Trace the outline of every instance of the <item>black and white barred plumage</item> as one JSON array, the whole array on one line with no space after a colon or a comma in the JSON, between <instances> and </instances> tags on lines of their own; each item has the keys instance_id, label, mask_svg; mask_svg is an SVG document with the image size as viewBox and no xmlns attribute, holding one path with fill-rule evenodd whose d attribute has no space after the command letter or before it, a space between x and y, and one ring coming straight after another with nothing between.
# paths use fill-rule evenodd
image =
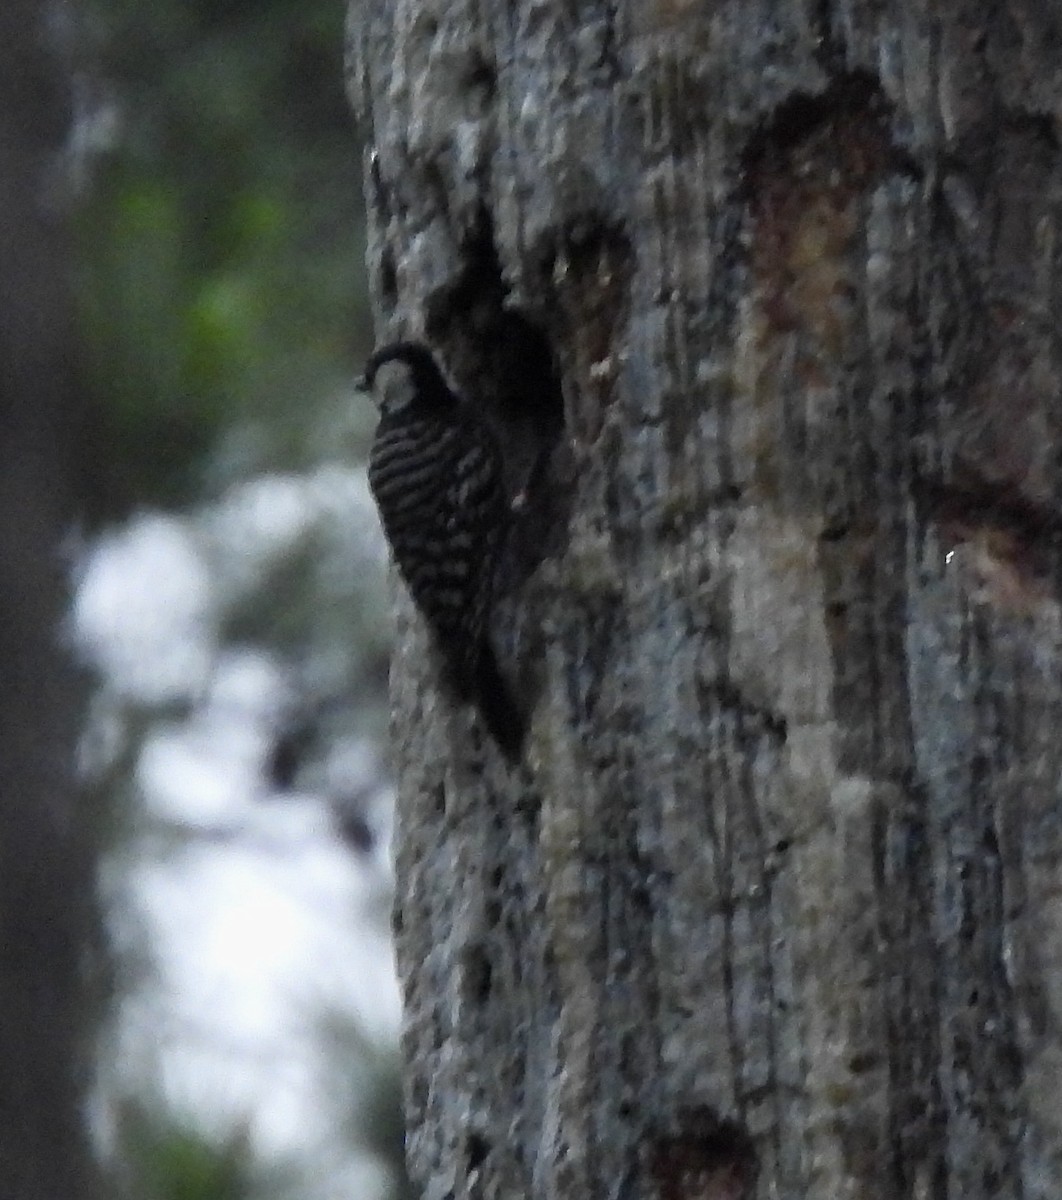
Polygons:
<instances>
[{"instance_id":1,"label":"black and white barred plumage","mask_svg":"<svg viewBox=\"0 0 1062 1200\"><path fill-rule=\"evenodd\" d=\"M419 611L426 619L445 662L449 681L460 701L475 703L500 748L512 762L518 759L523 738L523 720L501 676L488 633L498 561L511 513L504 490L501 454L492 431L470 405L450 389L429 349L414 342L398 342L378 349L367 362L363 385L371 389L380 366L392 362L402 364L408 376L403 385L389 390L380 403L380 419L370 454L368 478L397 565Z\"/></svg>"}]
</instances>

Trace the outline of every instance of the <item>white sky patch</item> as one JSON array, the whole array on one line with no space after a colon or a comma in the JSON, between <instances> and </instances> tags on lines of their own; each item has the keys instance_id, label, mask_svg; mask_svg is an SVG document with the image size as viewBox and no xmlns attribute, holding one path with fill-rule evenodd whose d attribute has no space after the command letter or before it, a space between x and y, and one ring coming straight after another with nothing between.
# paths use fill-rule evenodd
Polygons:
<instances>
[{"instance_id":1,"label":"white sky patch","mask_svg":"<svg viewBox=\"0 0 1062 1200\"><path fill-rule=\"evenodd\" d=\"M204 683L210 670L216 632L213 607L213 591L207 565L192 533L178 520L157 514L138 517L123 529L105 536L90 555L75 595L72 617L75 645L121 695L148 703L158 703L193 695Z\"/></svg>"},{"instance_id":2,"label":"white sky patch","mask_svg":"<svg viewBox=\"0 0 1062 1200\"><path fill-rule=\"evenodd\" d=\"M226 595L237 594L255 586L264 569L299 545L316 529L343 546L343 556L353 564L360 560L369 566L379 563L381 574L386 558L386 547L363 469L327 465L308 475L265 475L234 487L219 504L203 514L203 529L214 550L217 583Z\"/></svg>"},{"instance_id":3,"label":"white sky patch","mask_svg":"<svg viewBox=\"0 0 1062 1200\"><path fill-rule=\"evenodd\" d=\"M157 716L139 746L135 780L142 807L137 824L143 833L117 849L104 871L119 942L147 945L156 973L126 995L114 1035L115 1056L102 1075L100 1129L108 1128L106 1089L155 1088L207 1131L247 1127L261 1151L300 1157L322 1185L326 1176L362 1179L364 1200L377 1194L382 1178L363 1156L334 1137L350 1114L336 1112L319 1019L324 1012L348 1017L364 1036L390 1046L396 1044L400 1005L383 902L392 884L386 843L357 854L338 837L335 811L323 794L271 796L263 768L282 719L296 701L285 668L264 649L218 642L226 603L250 594L274 561L317 531L331 556L349 564L354 587L369 588L382 578L386 552L363 471L333 465L304 476L268 476L236 487L220 502L186 519L145 514L100 539L85 560L70 617L75 645L99 673L117 722L124 708L195 701L188 717ZM382 841L389 830L390 799L368 742L336 743L320 784L325 792L354 797Z\"/></svg>"},{"instance_id":4,"label":"white sky patch","mask_svg":"<svg viewBox=\"0 0 1062 1200\"><path fill-rule=\"evenodd\" d=\"M163 819L195 825L241 822L258 807L257 782L288 695L282 670L264 653L247 649L227 652L218 658L204 703L188 721L159 726L146 738L137 767L137 780L148 814Z\"/></svg>"},{"instance_id":5,"label":"white sky patch","mask_svg":"<svg viewBox=\"0 0 1062 1200\"><path fill-rule=\"evenodd\" d=\"M317 1031L315 1015L325 1011L346 1014L373 1039L391 1041L397 1037L399 1002L387 932L365 920L364 908L373 886L330 830L327 811L316 801L276 805L289 834L286 840L261 838L192 846L161 861L142 860L131 872L130 889L149 927L166 1015L160 1026L153 1004L139 1027L126 1028L126 1043L135 1062L154 1047L167 1093L208 1126L246 1122L263 1151L303 1153L338 1123L321 1097L320 1060L310 1048Z\"/></svg>"}]
</instances>

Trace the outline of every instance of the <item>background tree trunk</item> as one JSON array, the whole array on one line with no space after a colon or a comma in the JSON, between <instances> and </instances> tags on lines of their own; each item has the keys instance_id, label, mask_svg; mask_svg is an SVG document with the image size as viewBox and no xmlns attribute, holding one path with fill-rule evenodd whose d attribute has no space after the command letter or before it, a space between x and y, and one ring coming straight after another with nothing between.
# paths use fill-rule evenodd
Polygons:
<instances>
[{"instance_id":1,"label":"background tree trunk","mask_svg":"<svg viewBox=\"0 0 1062 1200\"><path fill-rule=\"evenodd\" d=\"M4 673L0 691L0 1195L21 1200L87 1200L96 1194L95 1167L89 1150L85 1104L89 1086L99 924L94 877L96 814L87 813L74 784L74 756L80 725L78 688L61 642L66 593L61 543L70 533L81 478L86 470L75 363L75 344L69 283L70 261L61 213L67 182L63 152L71 136L70 79L55 45L63 8L27 0L6 0L0 7L0 568L0 658Z\"/></svg>"},{"instance_id":2,"label":"background tree trunk","mask_svg":"<svg viewBox=\"0 0 1062 1200\"><path fill-rule=\"evenodd\" d=\"M1062 1072L1060 392L1062 12L1052 3L683 2L354 0L350 84L369 145L370 259L380 336L425 334L455 378L495 419L526 502L496 635L534 718L524 769L512 774L433 690L424 634L404 599L393 686L400 767L397 940L404 994L410 1165L426 1197L892 1198L1062 1196Z\"/></svg>"}]
</instances>

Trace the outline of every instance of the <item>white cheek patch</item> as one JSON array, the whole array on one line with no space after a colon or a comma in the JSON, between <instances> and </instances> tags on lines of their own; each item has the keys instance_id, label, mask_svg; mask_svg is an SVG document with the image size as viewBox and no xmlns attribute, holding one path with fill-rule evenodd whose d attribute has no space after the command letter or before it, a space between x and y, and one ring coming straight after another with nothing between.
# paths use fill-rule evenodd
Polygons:
<instances>
[{"instance_id":1,"label":"white cheek patch","mask_svg":"<svg viewBox=\"0 0 1062 1200\"><path fill-rule=\"evenodd\" d=\"M381 414L385 416L397 416L403 413L414 403L416 396L412 374L403 363L385 363L381 368L381 380L377 383L378 393L381 397L379 406Z\"/></svg>"}]
</instances>

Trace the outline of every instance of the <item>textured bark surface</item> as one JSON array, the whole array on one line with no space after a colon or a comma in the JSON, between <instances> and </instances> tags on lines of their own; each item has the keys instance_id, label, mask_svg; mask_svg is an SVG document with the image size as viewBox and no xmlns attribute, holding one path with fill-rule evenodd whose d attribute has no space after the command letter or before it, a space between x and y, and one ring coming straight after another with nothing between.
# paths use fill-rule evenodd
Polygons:
<instances>
[{"instance_id":1,"label":"textured bark surface","mask_svg":"<svg viewBox=\"0 0 1062 1200\"><path fill-rule=\"evenodd\" d=\"M60 546L69 535L87 454L76 438L82 429L69 276L71 261L60 208L65 177L63 151L71 132L70 78L55 44L65 9L33 0L5 0L0 6L0 662L4 666L0 686L0 1196L20 1200L90 1200L99 1193L86 1120L100 930L95 884L94 813L87 813L74 780L74 755L81 720L78 685L62 644L66 568Z\"/></svg>"},{"instance_id":2,"label":"textured bark surface","mask_svg":"<svg viewBox=\"0 0 1062 1200\"><path fill-rule=\"evenodd\" d=\"M427 641L404 596L393 684L400 781L397 947L404 992L410 1167L426 1197L876 1198L1055 1198L1062 1194L1062 582L1060 286L1062 282L1062 10L1053 2L583 2L548 0L354 0L350 86L369 146L370 264L381 337L426 334L453 376L497 422L523 512L496 632L502 658L534 715L525 768L509 775L471 723L435 692Z\"/></svg>"}]
</instances>

